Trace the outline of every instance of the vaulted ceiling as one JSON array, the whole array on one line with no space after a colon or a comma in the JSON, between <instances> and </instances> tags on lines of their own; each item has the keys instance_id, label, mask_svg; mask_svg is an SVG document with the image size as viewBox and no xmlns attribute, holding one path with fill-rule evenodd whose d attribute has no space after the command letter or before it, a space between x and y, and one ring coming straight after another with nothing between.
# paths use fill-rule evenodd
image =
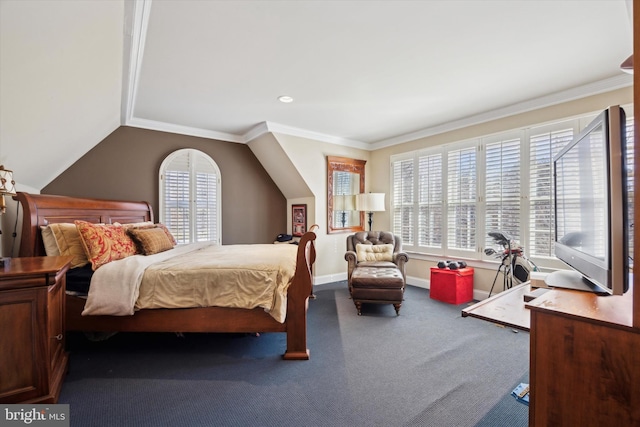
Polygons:
<instances>
[{"instance_id":1,"label":"vaulted ceiling","mask_svg":"<svg viewBox=\"0 0 640 427\"><path fill-rule=\"evenodd\" d=\"M395 142L421 131L493 112L497 115L531 107L531 102L548 103L621 84L629 86L631 78L620 74L619 64L632 53L632 32L630 16L625 1L553 1L155 1L133 22L141 35L130 116L132 123L163 123L197 130L223 139L245 141L258 126L310 134L330 141L365 146ZM288 105L277 101L282 94L294 98Z\"/></svg>"},{"instance_id":2,"label":"vaulted ceiling","mask_svg":"<svg viewBox=\"0 0 640 427\"><path fill-rule=\"evenodd\" d=\"M459 127L630 85L631 77L620 72L620 65L632 52L631 2L626 0L482 1L273 1L156 0L93 2L64 1L0 0L0 161L22 172L28 185L39 189L121 124L245 143L266 132L278 132L367 149L379 148ZM277 99L284 94L294 99L284 104Z\"/></svg>"}]
</instances>

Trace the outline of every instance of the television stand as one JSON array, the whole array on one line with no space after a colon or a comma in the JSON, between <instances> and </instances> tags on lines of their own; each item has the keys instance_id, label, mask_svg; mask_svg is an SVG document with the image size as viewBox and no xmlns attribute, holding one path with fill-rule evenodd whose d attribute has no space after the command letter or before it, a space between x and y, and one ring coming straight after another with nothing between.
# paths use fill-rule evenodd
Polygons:
<instances>
[{"instance_id":1,"label":"television stand","mask_svg":"<svg viewBox=\"0 0 640 427\"><path fill-rule=\"evenodd\" d=\"M479 302L462 310L462 315L481 319L530 332L530 387L529 426L565 425L595 426L608 425L640 426L640 395L637 391L640 382L640 329L632 327L632 308L633 296L631 290L620 296L614 295L604 298L592 292L581 292L556 288L549 291L529 302L525 302L523 296L533 291L527 282Z\"/></svg>"},{"instance_id":2,"label":"television stand","mask_svg":"<svg viewBox=\"0 0 640 427\"><path fill-rule=\"evenodd\" d=\"M596 426L613 425L640 426L640 395L637 391L640 380L640 329L632 328L632 295L631 290L620 297L615 295L604 297L588 292L554 289L527 304L531 315L530 334L530 387L529 426L565 425Z\"/></svg>"},{"instance_id":3,"label":"television stand","mask_svg":"<svg viewBox=\"0 0 640 427\"><path fill-rule=\"evenodd\" d=\"M606 296L611 294L605 290L605 289L581 275L581 274L573 270L558 270L551 273L546 277L545 282L549 287L575 290L594 293L601 296Z\"/></svg>"}]
</instances>

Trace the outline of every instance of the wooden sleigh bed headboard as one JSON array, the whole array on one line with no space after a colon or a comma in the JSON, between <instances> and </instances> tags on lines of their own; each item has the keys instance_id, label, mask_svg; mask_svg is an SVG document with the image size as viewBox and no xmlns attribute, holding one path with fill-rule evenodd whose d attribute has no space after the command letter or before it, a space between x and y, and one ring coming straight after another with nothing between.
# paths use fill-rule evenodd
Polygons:
<instances>
[{"instance_id":1,"label":"wooden sleigh bed headboard","mask_svg":"<svg viewBox=\"0 0 640 427\"><path fill-rule=\"evenodd\" d=\"M75 220L82 220L94 223L102 223L109 224L117 222L121 224L148 221L154 221L152 206L147 202L138 202L107 200L84 198L77 198L53 195L32 194L20 192L14 198L20 202L24 210L19 257L36 256L46 256L39 227L54 223L71 223Z\"/></svg>"}]
</instances>

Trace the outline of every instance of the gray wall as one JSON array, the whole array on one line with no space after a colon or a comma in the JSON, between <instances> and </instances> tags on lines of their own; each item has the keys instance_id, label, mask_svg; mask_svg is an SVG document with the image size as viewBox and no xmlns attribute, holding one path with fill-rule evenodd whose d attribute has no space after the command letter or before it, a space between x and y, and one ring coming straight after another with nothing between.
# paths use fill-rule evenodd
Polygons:
<instances>
[{"instance_id":1,"label":"gray wall","mask_svg":"<svg viewBox=\"0 0 640 427\"><path fill-rule=\"evenodd\" d=\"M222 180L222 244L259 243L271 243L279 233L291 233L286 229L287 211L286 199L271 179L247 145L121 126L41 190L42 194L54 194L81 197L123 200L146 200L152 204L156 223L158 219L159 189L158 177L160 165L166 156L176 150L184 148L194 148L208 154L220 168Z\"/></svg>"}]
</instances>

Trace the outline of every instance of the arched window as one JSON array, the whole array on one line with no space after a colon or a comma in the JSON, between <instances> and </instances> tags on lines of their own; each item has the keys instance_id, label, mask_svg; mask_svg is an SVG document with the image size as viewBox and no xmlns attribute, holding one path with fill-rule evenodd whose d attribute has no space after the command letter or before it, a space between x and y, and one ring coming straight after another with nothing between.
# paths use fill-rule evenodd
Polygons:
<instances>
[{"instance_id":1,"label":"arched window","mask_svg":"<svg viewBox=\"0 0 640 427\"><path fill-rule=\"evenodd\" d=\"M160 203L160 222L164 223L174 235L179 243L188 243L202 241L212 241L221 244L220 197L221 187L220 172L216 163L209 156L202 152L194 149L181 149L172 153L162 162L159 173Z\"/></svg>"}]
</instances>

